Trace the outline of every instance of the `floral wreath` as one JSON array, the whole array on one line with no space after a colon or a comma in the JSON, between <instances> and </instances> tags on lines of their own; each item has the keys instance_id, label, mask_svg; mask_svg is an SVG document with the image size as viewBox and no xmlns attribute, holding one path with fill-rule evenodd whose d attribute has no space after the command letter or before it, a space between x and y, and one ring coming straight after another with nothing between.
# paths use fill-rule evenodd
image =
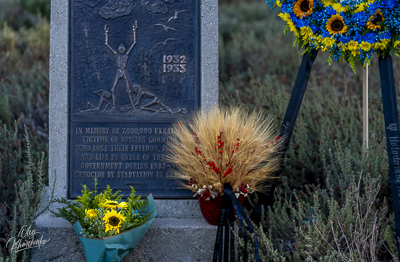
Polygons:
<instances>
[{"instance_id":1,"label":"floral wreath","mask_svg":"<svg viewBox=\"0 0 400 262\"><path fill-rule=\"evenodd\" d=\"M280 7L282 12L278 16L282 18L286 23L285 33L289 30L293 32L300 48L305 46L305 53L315 50L329 51L330 55L328 60L329 64L334 60L340 60L348 62L354 68L355 63L363 66L367 63L369 64L373 53L376 52L380 56L384 57L388 55L398 55L400 50L400 9L399 0L349 0L345 1L325 0L266 0L273 11L276 6Z\"/></svg>"}]
</instances>

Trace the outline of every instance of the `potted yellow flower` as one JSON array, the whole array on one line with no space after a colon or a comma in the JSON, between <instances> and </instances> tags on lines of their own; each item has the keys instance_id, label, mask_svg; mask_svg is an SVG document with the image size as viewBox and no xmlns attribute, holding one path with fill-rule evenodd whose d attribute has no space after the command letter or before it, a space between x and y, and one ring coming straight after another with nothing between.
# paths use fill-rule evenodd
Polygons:
<instances>
[{"instance_id":1,"label":"potted yellow flower","mask_svg":"<svg viewBox=\"0 0 400 262\"><path fill-rule=\"evenodd\" d=\"M95 186L94 190L88 189L86 185L83 185L82 195L77 197L77 200L70 202L65 199L57 199L56 201L67 206L58 209L58 212L52 212L59 217L63 217L71 223L83 246L87 261L119 261L133 250L144 236L157 214L157 212L152 195L150 195L144 200L140 200L141 196L135 197L135 191L131 186L131 195L123 202L119 191L113 193L109 186L99 194L97 191L97 180L95 180Z\"/></svg>"}]
</instances>

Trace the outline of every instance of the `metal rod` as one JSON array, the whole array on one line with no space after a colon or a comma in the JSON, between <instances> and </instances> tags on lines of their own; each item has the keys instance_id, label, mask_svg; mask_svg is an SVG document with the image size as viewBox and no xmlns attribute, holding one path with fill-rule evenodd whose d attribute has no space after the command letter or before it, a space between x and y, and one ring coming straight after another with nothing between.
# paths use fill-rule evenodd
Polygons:
<instances>
[{"instance_id":1,"label":"metal rod","mask_svg":"<svg viewBox=\"0 0 400 262\"><path fill-rule=\"evenodd\" d=\"M368 135L369 131L368 130L368 86L368 65L367 63L365 69L363 69L363 142L366 148L368 148L368 139L369 141Z\"/></svg>"}]
</instances>

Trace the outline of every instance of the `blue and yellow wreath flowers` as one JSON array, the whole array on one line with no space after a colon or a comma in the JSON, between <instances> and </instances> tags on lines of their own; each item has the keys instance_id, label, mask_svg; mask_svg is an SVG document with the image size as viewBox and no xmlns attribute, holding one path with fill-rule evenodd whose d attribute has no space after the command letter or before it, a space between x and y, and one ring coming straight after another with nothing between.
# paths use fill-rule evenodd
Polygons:
<instances>
[{"instance_id":1,"label":"blue and yellow wreath flowers","mask_svg":"<svg viewBox=\"0 0 400 262\"><path fill-rule=\"evenodd\" d=\"M282 18L287 24L285 29L285 33L289 30L295 34L299 47L305 47L305 53L314 50L328 51L330 54L329 63L333 60L341 60L350 63L353 68L357 64L364 65L369 62L374 52L381 56L391 55L391 56L400 54L400 7L399 0L349 0L345 1L325 0L266 0L273 11L277 5L282 11L278 16Z\"/></svg>"}]
</instances>

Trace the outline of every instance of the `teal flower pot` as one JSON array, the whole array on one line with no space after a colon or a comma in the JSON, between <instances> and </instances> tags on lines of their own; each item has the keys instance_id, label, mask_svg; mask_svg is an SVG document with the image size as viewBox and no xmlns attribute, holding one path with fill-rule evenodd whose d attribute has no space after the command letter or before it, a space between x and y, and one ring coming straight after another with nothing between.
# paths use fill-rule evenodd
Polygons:
<instances>
[{"instance_id":1,"label":"teal flower pot","mask_svg":"<svg viewBox=\"0 0 400 262\"><path fill-rule=\"evenodd\" d=\"M153 197L151 194L146 198L149 200L149 204L144 213L147 214L151 213L151 215L146 223L130 230L104 239L94 239L81 236L82 227L80 223L76 222L73 227L82 244L87 262L116 262L120 261L136 247L144 236L154 220L157 214L157 210L154 201Z\"/></svg>"}]
</instances>

